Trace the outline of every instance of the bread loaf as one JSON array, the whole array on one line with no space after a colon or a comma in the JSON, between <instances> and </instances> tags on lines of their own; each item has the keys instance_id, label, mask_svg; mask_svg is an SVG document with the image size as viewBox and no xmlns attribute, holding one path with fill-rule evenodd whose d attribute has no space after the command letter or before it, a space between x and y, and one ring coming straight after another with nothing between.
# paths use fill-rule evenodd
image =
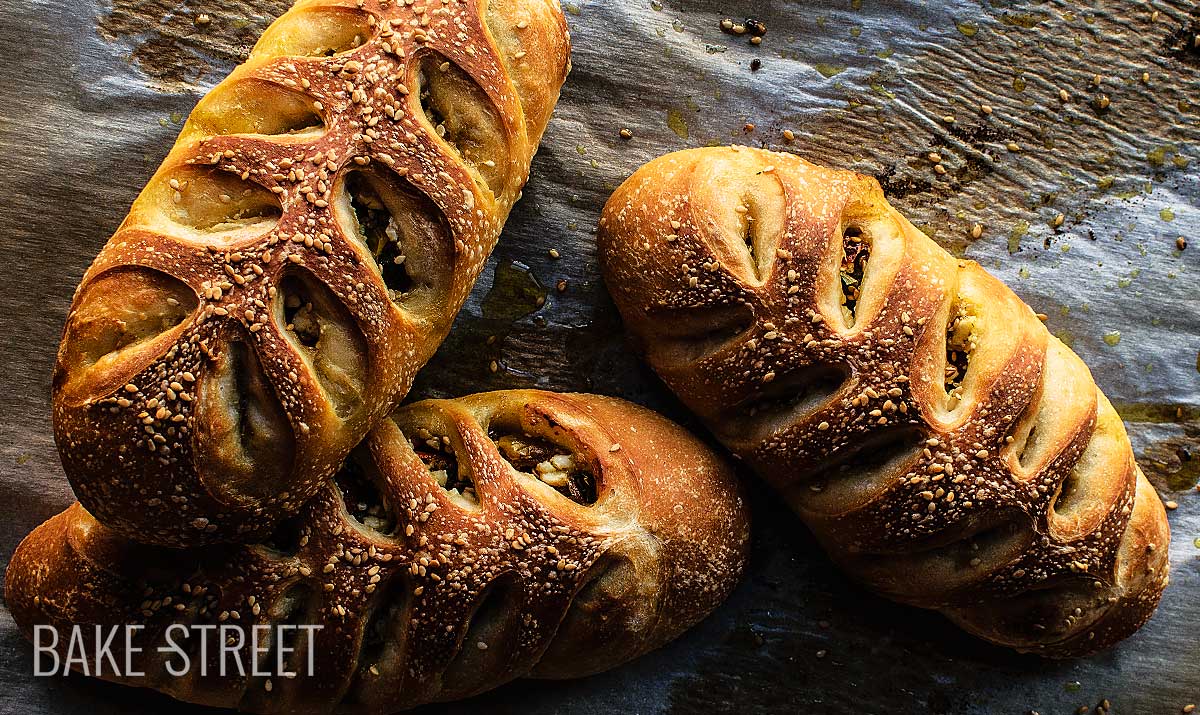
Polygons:
<instances>
[{"instance_id":1,"label":"bread loaf","mask_svg":"<svg viewBox=\"0 0 1200 715\"><path fill-rule=\"evenodd\" d=\"M954 259L888 205L876 180L850 172L824 169L790 155L734 147L679 152L650 162L618 189L604 210L599 239L605 278L635 343L663 379L731 450L746 460L785 496L840 566L873 589L903 603L940 610L967 630L997 643L1054 657L1095 652L1131 634L1150 617L1167 582L1169 532L1162 503L1137 466L1123 424L1078 357L1048 332L1029 307L973 261Z\"/></svg>"},{"instance_id":2,"label":"bread loaf","mask_svg":"<svg viewBox=\"0 0 1200 715\"><path fill-rule=\"evenodd\" d=\"M416 371L435 351L476 279L527 177L529 166L569 67L569 38L557 0L302 0L266 30L247 61L199 102L169 155L85 276L70 310L54 376L54 426L64 466L80 501L108 528L143 542L177 546L254 538L294 511L320 488L356 443L405 396Z\"/></svg>"},{"instance_id":3,"label":"bread loaf","mask_svg":"<svg viewBox=\"0 0 1200 715\"><path fill-rule=\"evenodd\" d=\"M71 626L141 625L132 666L146 677L104 676L113 681L157 689L188 702L260 712L391 712L429 702L467 697L518 677L569 678L605 670L663 644L705 616L728 595L743 569L748 545L747 512L730 468L694 437L654 413L617 399L518 390L405 406L375 430L302 512L258 545L220 545L182 551L136 544L101 525L78 504L39 527L19 547L6 573L6 603L27 636L39 624L55 627L64 656ZM253 660L248 645L239 649L243 663L259 662L263 673L278 673L277 658L300 677L239 676L231 664L220 678L217 647L208 645L207 676L201 675L198 638L173 637L191 656L191 667L179 677L180 657L156 652L171 625L196 626L288 624L321 625L321 630L271 642ZM314 638L315 670L306 675L307 638ZM119 635L116 662L125 663Z\"/></svg>"}]
</instances>

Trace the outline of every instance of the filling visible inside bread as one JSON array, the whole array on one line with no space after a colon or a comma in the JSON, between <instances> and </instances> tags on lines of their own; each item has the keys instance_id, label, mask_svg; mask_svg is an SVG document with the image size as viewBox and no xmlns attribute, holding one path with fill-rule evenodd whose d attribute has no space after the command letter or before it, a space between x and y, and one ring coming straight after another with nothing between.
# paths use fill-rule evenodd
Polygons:
<instances>
[{"instance_id":1,"label":"filling visible inside bread","mask_svg":"<svg viewBox=\"0 0 1200 715\"><path fill-rule=\"evenodd\" d=\"M493 438L501 455L516 471L534 478L551 487L576 503L587 506L595 503L598 497L597 482L595 476L584 461L568 449L541 438L524 435L507 434L502 436L492 434Z\"/></svg>"},{"instance_id":2,"label":"filling visible inside bread","mask_svg":"<svg viewBox=\"0 0 1200 715\"><path fill-rule=\"evenodd\" d=\"M370 181L362 173L352 173L347 179L347 189L358 226L360 237L375 260L393 301L399 302L414 286L414 281L407 268L407 257L404 252L398 224Z\"/></svg>"},{"instance_id":3,"label":"filling visible inside bread","mask_svg":"<svg viewBox=\"0 0 1200 715\"><path fill-rule=\"evenodd\" d=\"M962 399L962 390L969 367L971 356L977 346L977 336L978 320L971 310L970 305L963 301L958 301L951 309L951 317L946 330L946 353L944 386L949 399L949 408L954 409Z\"/></svg>"},{"instance_id":4,"label":"filling visible inside bread","mask_svg":"<svg viewBox=\"0 0 1200 715\"><path fill-rule=\"evenodd\" d=\"M412 448L425 465L436 482L454 497L468 506L479 507L479 497L474 483L468 471L461 468L449 438L444 436L439 437L424 429L415 432L416 439L411 442Z\"/></svg>"},{"instance_id":5,"label":"filling visible inside bread","mask_svg":"<svg viewBox=\"0 0 1200 715\"><path fill-rule=\"evenodd\" d=\"M268 28L255 48L252 57L288 56L293 57L328 57L350 51L364 44L373 37L370 15L360 10L341 6L319 7L308 6L302 13L289 13Z\"/></svg>"},{"instance_id":6,"label":"filling visible inside bread","mask_svg":"<svg viewBox=\"0 0 1200 715\"><path fill-rule=\"evenodd\" d=\"M344 179L337 203L337 215L345 233L375 265L391 300L398 305L415 310L427 308L426 313L442 311L453 281L457 259L455 241L447 220L439 207L416 187L399 177L368 168L350 172Z\"/></svg>"},{"instance_id":7,"label":"filling visible inside bread","mask_svg":"<svg viewBox=\"0 0 1200 715\"><path fill-rule=\"evenodd\" d=\"M366 378L368 347L362 332L339 300L322 284L293 273L281 281L277 300L279 304L277 318L286 332L291 334L299 348L305 355L338 416L344 419L361 405Z\"/></svg>"},{"instance_id":8,"label":"filling visible inside bread","mask_svg":"<svg viewBox=\"0 0 1200 715\"><path fill-rule=\"evenodd\" d=\"M325 128L325 122L314 106L312 98L303 93L276 83L257 78L243 78L233 82L222 84L203 99L192 114L188 127L204 135L239 135L243 134L277 136L305 134L307 139L316 138Z\"/></svg>"},{"instance_id":9,"label":"filling visible inside bread","mask_svg":"<svg viewBox=\"0 0 1200 715\"><path fill-rule=\"evenodd\" d=\"M870 257L871 246L860 227L850 226L843 231L843 255L839 272L841 287L841 304L846 326L851 327L855 324L857 306L860 299L867 263Z\"/></svg>"},{"instance_id":10,"label":"filling visible inside bread","mask_svg":"<svg viewBox=\"0 0 1200 715\"><path fill-rule=\"evenodd\" d=\"M368 683L384 676L390 676L404 664L404 656L411 618L410 613L413 588L404 571L391 575L372 603L372 611L363 632L358 661L358 681Z\"/></svg>"},{"instance_id":11,"label":"filling visible inside bread","mask_svg":"<svg viewBox=\"0 0 1200 715\"><path fill-rule=\"evenodd\" d=\"M420 62L417 79L421 110L436 133L450 145L482 180L484 187L495 193L505 190L504 182L508 169L508 133L490 98L469 75L457 66L440 55L429 52Z\"/></svg>"},{"instance_id":12,"label":"filling visible inside bread","mask_svg":"<svg viewBox=\"0 0 1200 715\"><path fill-rule=\"evenodd\" d=\"M379 488L369 472L375 471L367 456L356 453L346 460L342 467L335 475L335 482L339 488L348 513L353 519L367 528L385 535L392 534L396 527L395 513L388 501L386 496Z\"/></svg>"}]
</instances>

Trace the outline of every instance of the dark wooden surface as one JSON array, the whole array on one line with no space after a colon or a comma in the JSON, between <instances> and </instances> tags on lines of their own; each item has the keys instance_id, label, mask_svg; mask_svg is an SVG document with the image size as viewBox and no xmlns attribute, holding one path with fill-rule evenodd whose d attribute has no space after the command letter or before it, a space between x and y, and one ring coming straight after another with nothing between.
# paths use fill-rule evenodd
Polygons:
<instances>
[{"instance_id":1,"label":"dark wooden surface","mask_svg":"<svg viewBox=\"0 0 1200 715\"><path fill-rule=\"evenodd\" d=\"M899 607L862 592L833 569L798 522L754 483L755 542L748 578L724 607L678 642L616 671L573 683L517 683L445 710L456 712L1070 713L1108 698L1117 713L1174 713L1200 697L1200 361L1200 186L1200 55L1193 44L1200 17L1192 2L928 2L872 1L737 3L574 0L568 7L575 43L575 68L522 202L453 334L419 380L414 396L452 395L520 385L615 394L652 406L690 426L696 424L624 347L619 320L598 277L593 237L599 211L612 188L643 162L668 150L713 143L766 145L879 176L894 203L946 248L979 261L1014 287L1083 356L1128 422L1142 464L1165 498L1174 500L1171 586L1156 617L1143 631L1109 654L1063 664L1019 656L971 640L934 614ZM240 58L285 0L77 0L0 0L5 63L0 66L0 386L0 558L5 562L24 533L71 501L50 434L48 378L65 312L77 281L167 150L192 103ZM8 713L192 713L162 697L79 678L33 679L31 650L0 610L0 711ZM761 48L720 32L718 22L728 14L757 14L769 27ZM925 154L939 151L948 174L935 175ZM978 242L966 238L975 221L985 226ZM1059 212L1066 222L1058 231L1048 225ZM1179 235L1194 243L1177 251Z\"/></svg>"}]
</instances>

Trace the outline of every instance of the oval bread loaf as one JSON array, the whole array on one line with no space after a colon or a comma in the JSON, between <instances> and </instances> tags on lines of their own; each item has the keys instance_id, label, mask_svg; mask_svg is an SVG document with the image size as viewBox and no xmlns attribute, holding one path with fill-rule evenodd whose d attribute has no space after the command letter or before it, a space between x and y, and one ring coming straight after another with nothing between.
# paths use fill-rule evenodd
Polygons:
<instances>
[{"instance_id":1,"label":"oval bread loaf","mask_svg":"<svg viewBox=\"0 0 1200 715\"><path fill-rule=\"evenodd\" d=\"M1136 465L1123 424L1078 357L1054 337L1015 294L972 261L951 257L888 205L876 180L849 172L821 168L794 156L740 147L678 152L650 162L619 188L605 208L599 237L605 278L636 344L665 381L725 444L780 490L839 564L870 587L901 602L940 610L969 631L997 643L1052 656L1073 656L1106 647L1137 630L1152 614L1167 582L1168 528L1161 500Z\"/></svg>"},{"instance_id":2,"label":"oval bread loaf","mask_svg":"<svg viewBox=\"0 0 1200 715\"><path fill-rule=\"evenodd\" d=\"M392 712L421 704L467 697L519 677L570 678L605 670L658 647L704 617L730 593L745 565L749 537L746 507L729 467L694 437L649 410L612 398L515 390L407 406L377 428L304 510L262 543L175 551L133 543L101 525L78 504L39 527L19 547L7 571L6 604L27 636L41 623L67 636L72 626L143 625L131 663L143 678L105 676L118 682L158 689L184 701L256 712ZM321 625L321 630L276 638L252 655L250 637L237 651L248 675L239 677L230 657L210 643L202 675L199 626ZM191 658L187 674L175 677L184 662L174 653L157 653L172 625L180 625L172 638ZM250 662L265 673L298 672L300 677L252 676ZM313 676L304 663L310 648L315 655ZM219 677L219 659L227 660L227 677Z\"/></svg>"},{"instance_id":3,"label":"oval bread loaf","mask_svg":"<svg viewBox=\"0 0 1200 715\"><path fill-rule=\"evenodd\" d=\"M299 508L326 480L352 447L404 397L418 368L434 353L472 286L528 176L529 166L569 68L569 39L557 0L303 0L268 28L247 61L199 102L171 152L83 279L70 311L53 379L54 427L64 466L80 501L106 526L143 542L176 546L253 538Z\"/></svg>"}]
</instances>

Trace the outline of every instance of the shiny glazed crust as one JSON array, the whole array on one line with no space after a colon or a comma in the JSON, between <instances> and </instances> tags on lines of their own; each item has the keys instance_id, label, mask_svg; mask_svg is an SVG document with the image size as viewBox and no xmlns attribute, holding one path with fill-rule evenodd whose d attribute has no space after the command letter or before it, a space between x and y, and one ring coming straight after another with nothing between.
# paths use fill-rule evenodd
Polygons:
<instances>
[{"instance_id":1,"label":"shiny glazed crust","mask_svg":"<svg viewBox=\"0 0 1200 715\"><path fill-rule=\"evenodd\" d=\"M569 67L569 37L557 0L303 0L266 30L247 61L199 102L173 149L83 279L67 320L53 383L54 427L64 466L80 501L107 527L147 543L180 546L254 538L312 497L354 445L404 397L417 370L434 353L475 280L528 176L529 166Z\"/></svg>"},{"instance_id":2,"label":"shiny glazed crust","mask_svg":"<svg viewBox=\"0 0 1200 715\"><path fill-rule=\"evenodd\" d=\"M371 434L344 469L291 521L260 545L220 545L180 552L137 544L102 526L77 504L38 528L19 547L7 571L6 604L27 636L36 624L52 624L65 634L71 625L144 624L133 666L148 676L109 680L161 690L181 700L262 713L339 711L381 713L477 694L518 677L570 678L605 670L661 645L701 619L729 594L745 566L748 543L747 512L733 474L724 462L683 429L640 407L612 398L515 390L403 407ZM155 649L171 624L308 624L324 626L315 637L315 677L280 678L219 676L214 655L209 675L170 676ZM568 497L506 460L500 445L513 437L553 442L595 479L594 503ZM457 457L457 476L469 479L476 501L441 486L424 453L430 440ZM307 642L300 637L286 669L301 670ZM278 655L273 644L260 661L271 671ZM363 510L373 500L384 508Z\"/></svg>"},{"instance_id":3,"label":"shiny glazed crust","mask_svg":"<svg viewBox=\"0 0 1200 715\"><path fill-rule=\"evenodd\" d=\"M888 205L876 180L850 172L825 169L791 155L734 147L674 152L646 165L618 189L604 210L599 238L605 278L635 343L671 388L708 423L721 440L782 492L838 563L876 591L904 603L940 610L968 631L1000 644L1053 656L1073 656L1099 650L1131 634L1151 616L1167 582L1169 532L1162 503L1135 463L1123 424L1078 357L1049 333L1028 306L975 263L950 256Z\"/></svg>"}]
</instances>

